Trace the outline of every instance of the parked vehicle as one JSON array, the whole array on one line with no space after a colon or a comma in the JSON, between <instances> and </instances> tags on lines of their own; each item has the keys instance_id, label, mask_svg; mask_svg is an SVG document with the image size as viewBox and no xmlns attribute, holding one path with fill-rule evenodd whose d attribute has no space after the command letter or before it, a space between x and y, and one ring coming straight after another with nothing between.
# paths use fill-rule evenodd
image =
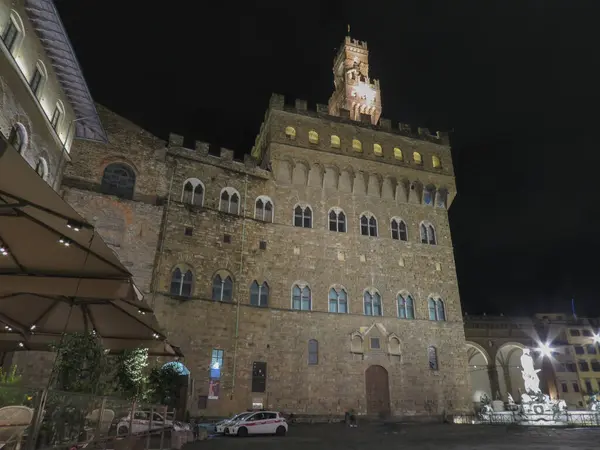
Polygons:
<instances>
[{"instance_id":1,"label":"parked vehicle","mask_svg":"<svg viewBox=\"0 0 600 450\"><path fill-rule=\"evenodd\" d=\"M152 423L150 420L150 412L144 411L135 411L133 421L131 421L131 413L130 413L119 421L117 427L117 431L118 435L131 434L135 434L159 430L163 428L173 428L173 421L165 420L161 414L154 412L152 418ZM129 428L131 423L132 428L131 432Z\"/></svg>"},{"instance_id":2,"label":"parked vehicle","mask_svg":"<svg viewBox=\"0 0 600 450\"><path fill-rule=\"evenodd\" d=\"M243 437L252 434L275 434L279 436L285 436L288 430L288 425L283 415L277 412L269 411L260 411L248 415L237 420L229 425L225 429L225 434L230 435Z\"/></svg>"},{"instance_id":3,"label":"parked vehicle","mask_svg":"<svg viewBox=\"0 0 600 450\"><path fill-rule=\"evenodd\" d=\"M216 432L220 434L224 434L227 427L231 425L237 421L242 419L252 414L251 412L243 412L245 413L241 413L237 414L230 418L221 421L216 423Z\"/></svg>"}]
</instances>

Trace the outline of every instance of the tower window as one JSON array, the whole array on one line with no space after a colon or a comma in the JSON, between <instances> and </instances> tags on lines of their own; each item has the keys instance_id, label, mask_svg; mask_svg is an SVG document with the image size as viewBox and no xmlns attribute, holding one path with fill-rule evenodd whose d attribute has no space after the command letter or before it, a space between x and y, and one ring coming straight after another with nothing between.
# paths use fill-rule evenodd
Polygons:
<instances>
[{"instance_id":1,"label":"tower window","mask_svg":"<svg viewBox=\"0 0 600 450\"><path fill-rule=\"evenodd\" d=\"M267 222L273 222L273 204L269 197L261 196L257 198L255 205L255 219Z\"/></svg>"},{"instance_id":2,"label":"tower window","mask_svg":"<svg viewBox=\"0 0 600 450\"><path fill-rule=\"evenodd\" d=\"M219 210L223 212L234 214L240 214L239 208L240 202L240 197L238 192L234 189L230 187L222 189L220 200Z\"/></svg>"},{"instance_id":3,"label":"tower window","mask_svg":"<svg viewBox=\"0 0 600 450\"><path fill-rule=\"evenodd\" d=\"M341 142L339 136L335 135L332 135L331 138L331 147L334 148L338 148L338 150L341 146Z\"/></svg>"},{"instance_id":4,"label":"tower window","mask_svg":"<svg viewBox=\"0 0 600 450\"><path fill-rule=\"evenodd\" d=\"M367 214L363 214L360 219L361 229L361 235L365 236L376 237L378 236L377 229L377 221L375 217L371 215L370 218Z\"/></svg>"},{"instance_id":5,"label":"tower window","mask_svg":"<svg viewBox=\"0 0 600 450\"><path fill-rule=\"evenodd\" d=\"M432 155L432 162L433 168L441 168L441 162L439 157L434 155L433 157Z\"/></svg>"},{"instance_id":6,"label":"tower window","mask_svg":"<svg viewBox=\"0 0 600 450\"><path fill-rule=\"evenodd\" d=\"M308 228L312 228L312 211L309 206L303 207L299 205L294 208L294 226L299 227Z\"/></svg>"},{"instance_id":7,"label":"tower window","mask_svg":"<svg viewBox=\"0 0 600 450\"><path fill-rule=\"evenodd\" d=\"M378 292L373 292L365 291L363 300L364 302L364 314L370 316L382 316L382 312L381 297Z\"/></svg>"},{"instance_id":8,"label":"tower window","mask_svg":"<svg viewBox=\"0 0 600 450\"><path fill-rule=\"evenodd\" d=\"M254 306L266 307L268 305L269 287L266 281L259 285L255 279L252 284L250 288L250 304Z\"/></svg>"},{"instance_id":9,"label":"tower window","mask_svg":"<svg viewBox=\"0 0 600 450\"><path fill-rule=\"evenodd\" d=\"M308 343L308 364L310 365L314 365L318 364L318 341L313 339L311 339Z\"/></svg>"},{"instance_id":10,"label":"tower window","mask_svg":"<svg viewBox=\"0 0 600 450\"><path fill-rule=\"evenodd\" d=\"M421 235L421 243L425 244L436 245L436 234L434 229L432 225L429 223L422 222L420 227Z\"/></svg>"},{"instance_id":11,"label":"tower window","mask_svg":"<svg viewBox=\"0 0 600 450\"><path fill-rule=\"evenodd\" d=\"M178 266L172 273L169 293L172 295L189 298L192 294L193 276L192 271L184 267L183 270Z\"/></svg>"},{"instance_id":12,"label":"tower window","mask_svg":"<svg viewBox=\"0 0 600 450\"><path fill-rule=\"evenodd\" d=\"M339 232L346 232L346 219L345 215L343 211L336 211L332 209L329 213L329 230Z\"/></svg>"},{"instance_id":13,"label":"tower window","mask_svg":"<svg viewBox=\"0 0 600 450\"><path fill-rule=\"evenodd\" d=\"M374 154L377 156L383 156L383 152L382 148L380 144L375 143L373 147Z\"/></svg>"},{"instance_id":14,"label":"tower window","mask_svg":"<svg viewBox=\"0 0 600 450\"><path fill-rule=\"evenodd\" d=\"M415 151L414 153L413 151L413 159L414 163L418 165L422 165L423 161L422 162L422 157L420 153Z\"/></svg>"},{"instance_id":15,"label":"tower window","mask_svg":"<svg viewBox=\"0 0 600 450\"><path fill-rule=\"evenodd\" d=\"M308 134L309 138L309 142L312 144L318 144L319 142L319 136L317 132L313 130L310 130Z\"/></svg>"},{"instance_id":16,"label":"tower window","mask_svg":"<svg viewBox=\"0 0 600 450\"><path fill-rule=\"evenodd\" d=\"M429 320L436 321L446 321L444 302L439 298L437 299L431 298L428 299L429 316Z\"/></svg>"},{"instance_id":17,"label":"tower window","mask_svg":"<svg viewBox=\"0 0 600 450\"><path fill-rule=\"evenodd\" d=\"M332 287L329 292L329 312L334 313L348 313L347 300L347 295L345 290L341 289L337 290Z\"/></svg>"},{"instance_id":18,"label":"tower window","mask_svg":"<svg viewBox=\"0 0 600 450\"><path fill-rule=\"evenodd\" d=\"M405 319L415 319L414 308L414 302L412 296L408 294L399 294L397 299L398 305L398 317Z\"/></svg>"},{"instance_id":19,"label":"tower window","mask_svg":"<svg viewBox=\"0 0 600 450\"><path fill-rule=\"evenodd\" d=\"M391 222L391 227L392 239L404 241L407 241L407 227L405 222L401 219L394 218Z\"/></svg>"},{"instance_id":20,"label":"tower window","mask_svg":"<svg viewBox=\"0 0 600 450\"><path fill-rule=\"evenodd\" d=\"M428 352L429 368L432 370L437 371L439 368L438 363L437 350L434 346L430 346L429 348L428 346Z\"/></svg>"},{"instance_id":21,"label":"tower window","mask_svg":"<svg viewBox=\"0 0 600 450\"><path fill-rule=\"evenodd\" d=\"M103 193L116 196L127 199L133 199L135 184L135 174L131 168L125 164L115 163L107 166L104 172L101 185L101 189Z\"/></svg>"},{"instance_id":22,"label":"tower window","mask_svg":"<svg viewBox=\"0 0 600 450\"><path fill-rule=\"evenodd\" d=\"M294 127L288 126L285 130L285 134L289 139L294 140L296 137L296 131Z\"/></svg>"},{"instance_id":23,"label":"tower window","mask_svg":"<svg viewBox=\"0 0 600 450\"><path fill-rule=\"evenodd\" d=\"M182 202L188 204L198 206L202 206L204 197L204 188L202 183L199 179L192 178L185 181L182 194Z\"/></svg>"},{"instance_id":24,"label":"tower window","mask_svg":"<svg viewBox=\"0 0 600 450\"><path fill-rule=\"evenodd\" d=\"M433 205L435 193L436 190L434 186L428 186L424 189L423 198L423 203L426 205Z\"/></svg>"},{"instance_id":25,"label":"tower window","mask_svg":"<svg viewBox=\"0 0 600 450\"><path fill-rule=\"evenodd\" d=\"M394 158L397 160L402 161L403 159L403 153L401 149L397 147L395 147L394 150Z\"/></svg>"},{"instance_id":26,"label":"tower window","mask_svg":"<svg viewBox=\"0 0 600 450\"><path fill-rule=\"evenodd\" d=\"M231 276L226 276L223 278L218 274L213 278L212 293L212 301L230 302L232 301L233 287L233 282Z\"/></svg>"},{"instance_id":27,"label":"tower window","mask_svg":"<svg viewBox=\"0 0 600 450\"><path fill-rule=\"evenodd\" d=\"M307 285L301 286L297 284L293 286L292 293L292 309L297 310L303 310L310 311L312 307L311 302L311 290Z\"/></svg>"},{"instance_id":28,"label":"tower window","mask_svg":"<svg viewBox=\"0 0 600 450\"><path fill-rule=\"evenodd\" d=\"M184 232L185 236L192 236L193 234L193 227L185 227L185 228Z\"/></svg>"},{"instance_id":29,"label":"tower window","mask_svg":"<svg viewBox=\"0 0 600 450\"><path fill-rule=\"evenodd\" d=\"M357 152L362 152L362 142L357 139L353 139L352 144L353 149Z\"/></svg>"}]
</instances>

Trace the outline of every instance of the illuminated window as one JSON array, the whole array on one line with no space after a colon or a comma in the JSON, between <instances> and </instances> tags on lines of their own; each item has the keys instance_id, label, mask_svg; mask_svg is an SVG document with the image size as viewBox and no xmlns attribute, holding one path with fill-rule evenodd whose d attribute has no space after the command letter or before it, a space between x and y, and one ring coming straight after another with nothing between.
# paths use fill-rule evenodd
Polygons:
<instances>
[{"instance_id":1,"label":"illuminated window","mask_svg":"<svg viewBox=\"0 0 600 450\"><path fill-rule=\"evenodd\" d=\"M331 138L331 147L334 148L340 148L341 144L341 142L339 136L335 135L332 135Z\"/></svg>"},{"instance_id":2,"label":"illuminated window","mask_svg":"<svg viewBox=\"0 0 600 450\"><path fill-rule=\"evenodd\" d=\"M357 139L353 139L352 144L353 149L357 152L362 152L362 142Z\"/></svg>"},{"instance_id":3,"label":"illuminated window","mask_svg":"<svg viewBox=\"0 0 600 450\"><path fill-rule=\"evenodd\" d=\"M418 152L413 152L413 160L416 164L421 165L422 165L422 157L420 153Z\"/></svg>"},{"instance_id":4,"label":"illuminated window","mask_svg":"<svg viewBox=\"0 0 600 450\"><path fill-rule=\"evenodd\" d=\"M439 157L434 155L433 157L432 155L432 164L434 168L441 168L441 162L439 158Z\"/></svg>"},{"instance_id":5,"label":"illuminated window","mask_svg":"<svg viewBox=\"0 0 600 450\"><path fill-rule=\"evenodd\" d=\"M426 205L433 205L434 198L435 194L435 187L430 185L431 186L427 186L424 190L423 197L423 203Z\"/></svg>"},{"instance_id":6,"label":"illuminated window","mask_svg":"<svg viewBox=\"0 0 600 450\"><path fill-rule=\"evenodd\" d=\"M380 144L375 143L373 147L374 154L378 156L383 156L383 153L382 148Z\"/></svg>"},{"instance_id":7,"label":"illuminated window","mask_svg":"<svg viewBox=\"0 0 600 450\"><path fill-rule=\"evenodd\" d=\"M401 149L397 147L395 147L394 150L394 158L401 161L403 160L403 153Z\"/></svg>"},{"instance_id":8,"label":"illuminated window","mask_svg":"<svg viewBox=\"0 0 600 450\"><path fill-rule=\"evenodd\" d=\"M51 124L52 128L56 131L58 128L61 122L64 115L64 108L61 103L62 102L57 102L53 113L51 119Z\"/></svg>"},{"instance_id":9,"label":"illuminated window","mask_svg":"<svg viewBox=\"0 0 600 450\"><path fill-rule=\"evenodd\" d=\"M184 297L190 297L192 293L193 277L192 271L186 267L176 267L173 271L171 277L171 281L169 293L172 295Z\"/></svg>"},{"instance_id":10,"label":"illuminated window","mask_svg":"<svg viewBox=\"0 0 600 450\"><path fill-rule=\"evenodd\" d=\"M296 131L294 127L289 126L285 128L285 133L288 138L294 140L296 136Z\"/></svg>"},{"instance_id":11,"label":"illuminated window","mask_svg":"<svg viewBox=\"0 0 600 450\"><path fill-rule=\"evenodd\" d=\"M31 89L35 96L39 99L42 93L43 87L47 78L45 67L41 61L38 61L33 75L30 80L29 84Z\"/></svg>"},{"instance_id":12,"label":"illuminated window","mask_svg":"<svg viewBox=\"0 0 600 450\"><path fill-rule=\"evenodd\" d=\"M23 23L19 15L15 11L11 11L11 13L3 32L2 37L3 42L9 52L14 55L18 49L23 39L24 35L24 28Z\"/></svg>"},{"instance_id":13,"label":"illuminated window","mask_svg":"<svg viewBox=\"0 0 600 450\"><path fill-rule=\"evenodd\" d=\"M444 302L440 299L429 298L428 300L429 316L429 320L434 321L446 321Z\"/></svg>"},{"instance_id":14,"label":"illuminated window","mask_svg":"<svg viewBox=\"0 0 600 450\"><path fill-rule=\"evenodd\" d=\"M310 131L309 132L309 142L312 144L318 144L319 142L319 136L317 132L313 130L312 130Z\"/></svg>"}]
</instances>

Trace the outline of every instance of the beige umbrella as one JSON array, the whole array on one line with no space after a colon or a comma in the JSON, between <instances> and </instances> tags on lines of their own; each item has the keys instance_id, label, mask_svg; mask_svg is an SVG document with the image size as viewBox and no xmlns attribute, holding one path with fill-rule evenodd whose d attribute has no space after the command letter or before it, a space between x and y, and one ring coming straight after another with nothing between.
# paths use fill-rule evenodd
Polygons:
<instances>
[{"instance_id":1,"label":"beige umbrella","mask_svg":"<svg viewBox=\"0 0 600 450\"><path fill-rule=\"evenodd\" d=\"M165 354L174 348L166 342L153 313L131 280L131 275L90 224L59 196L2 137L0 141L0 324L4 325L5 334L0 332L0 346L35 349L56 341L65 333L90 332L97 334L107 349L115 351L143 346L149 348L151 354ZM173 356L180 352L173 350Z\"/></svg>"}]
</instances>

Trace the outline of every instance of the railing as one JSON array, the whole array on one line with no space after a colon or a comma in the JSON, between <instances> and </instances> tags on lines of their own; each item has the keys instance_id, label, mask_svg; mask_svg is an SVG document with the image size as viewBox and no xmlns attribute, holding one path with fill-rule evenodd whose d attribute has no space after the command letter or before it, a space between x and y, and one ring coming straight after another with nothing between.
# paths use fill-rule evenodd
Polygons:
<instances>
[{"instance_id":1,"label":"railing","mask_svg":"<svg viewBox=\"0 0 600 450\"><path fill-rule=\"evenodd\" d=\"M529 416L520 414L519 412L509 412L486 414L459 414L453 416L453 423L467 425L509 425L514 424L518 425L539 426L570 427L600 427L600 411L596 412L592 411L573 411L557 414L534 414Z\"/></svg>"},{"instance_id":2,"label":"railing","mask_svg":"<svg viewBox=\"0 0 600 450\"><path fill-rule=\"evenodd\" d=\"M171 430L184 426L175 421L175 410L159 405L137 402L111 397L104 397L45 389L41 389L0 385L0 445L4 444L3 450L26 450L49 449L71 450L115 448L116 442L124 439L137 440L144 440L146 449L161 449L171 448Z\"/></svg>"}]
</instances>

